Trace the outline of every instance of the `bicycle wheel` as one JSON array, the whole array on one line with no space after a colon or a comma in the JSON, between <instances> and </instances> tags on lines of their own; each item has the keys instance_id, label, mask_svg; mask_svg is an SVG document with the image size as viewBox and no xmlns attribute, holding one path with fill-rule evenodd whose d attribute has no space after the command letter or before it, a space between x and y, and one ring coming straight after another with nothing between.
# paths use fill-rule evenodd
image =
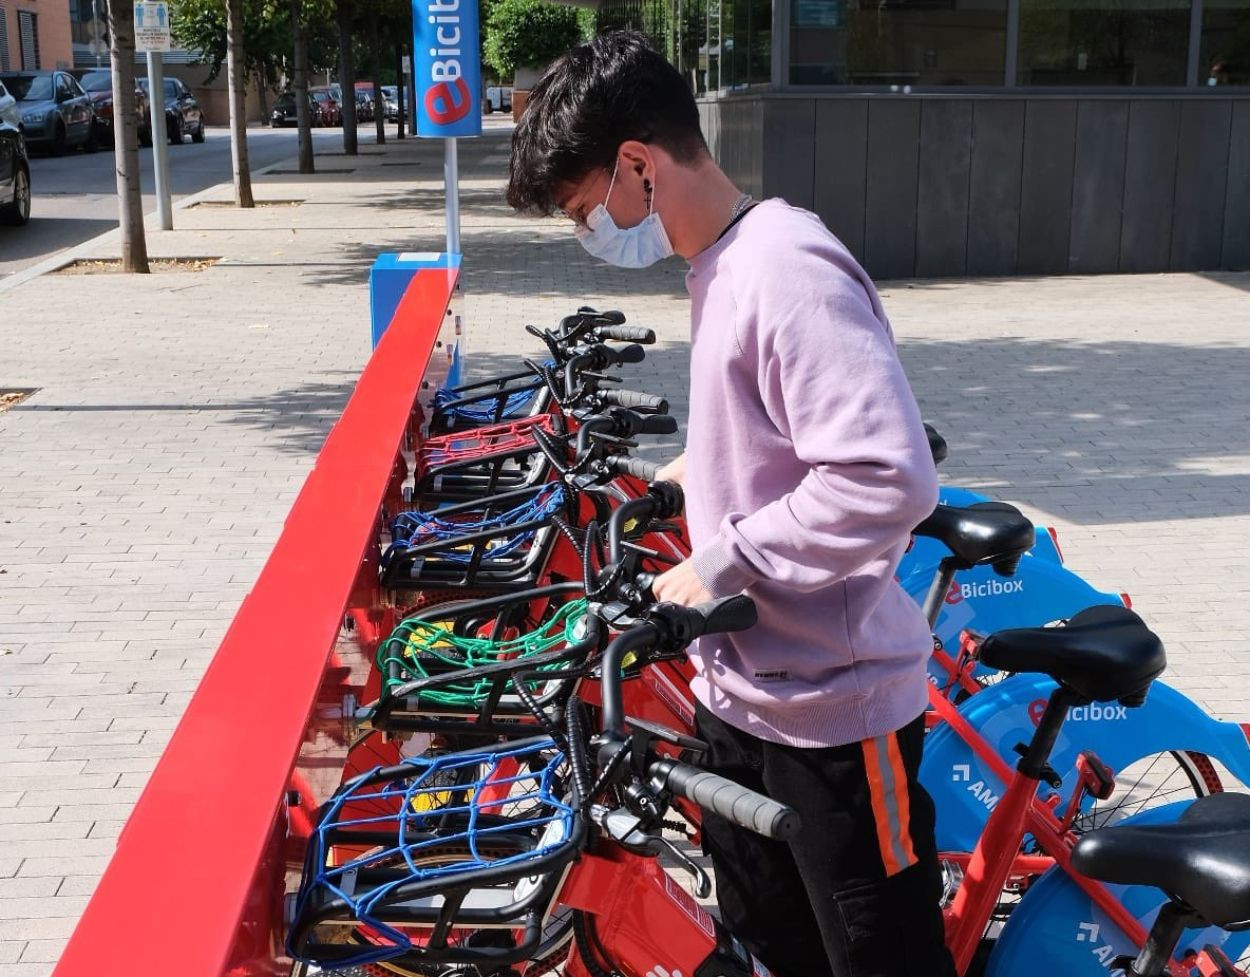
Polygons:
<instances>
[{"instance_id":1,"label":"bicycle wheel","mask_svg":"<svg viewBox=\"0 0 1250 977\"><path fill-rule=\"evenodd\" d=\"M1105 801L1096 801L1091 808L1076 818L1073 827L1079 833L1107 826L1163 804L1204 796L1225 790L1219 774L1210 758L1204 754L1190 751L1167 751L1142 758L1116 774L1116 791Z\"/></svg>"}]
</instances>

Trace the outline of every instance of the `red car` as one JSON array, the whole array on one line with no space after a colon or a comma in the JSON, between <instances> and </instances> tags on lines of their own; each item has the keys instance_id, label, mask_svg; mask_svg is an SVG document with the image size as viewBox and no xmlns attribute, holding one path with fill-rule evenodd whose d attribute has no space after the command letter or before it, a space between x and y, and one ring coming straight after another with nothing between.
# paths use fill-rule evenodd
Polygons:
<instances>
[{"instance_id":1,"label":"red car","mask_svg":"<svg viewBox=\"0 0 1250 977\"><path fill-rule=\"evenodd\" d=\"M78 80L91 99L95 110L97 136L107 145L115 142L112 81L111 72L107 69L76 69L71 72ZM152 145L152 140L148 97L137 82L135 88L139 143L146 148Z\"/></svg>"},{"instance_id":2,"label":"red car","mask_svg":"<svg viewBox=\"0 0 1250 977\"><path fill-rule=\"evenodd\" d=\"M314 121L314 125L329 126L341 126L343 122L341 109L329 88L314 88L309 90L310 95L317 105L319 120Z\"/></svg>"}]
</instances>

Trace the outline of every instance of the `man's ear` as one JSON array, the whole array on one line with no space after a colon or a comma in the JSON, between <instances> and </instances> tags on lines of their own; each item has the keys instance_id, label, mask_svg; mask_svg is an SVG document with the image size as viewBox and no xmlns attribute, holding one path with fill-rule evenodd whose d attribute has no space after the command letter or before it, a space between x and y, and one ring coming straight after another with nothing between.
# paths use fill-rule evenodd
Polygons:
<instances>
[{"instance_id":1,"label":"man's ear","mask_svg":"<svg viewBox=\"0 0 1250 977\"><path fill-rule=\"evenodd\" d=\"M627 140L621 144L618 150L618 157L622 165L621 169L631 171L648 183L654 179L656 167L656 161L650 146L637 140Z\"/></svg>"}]
</instances>

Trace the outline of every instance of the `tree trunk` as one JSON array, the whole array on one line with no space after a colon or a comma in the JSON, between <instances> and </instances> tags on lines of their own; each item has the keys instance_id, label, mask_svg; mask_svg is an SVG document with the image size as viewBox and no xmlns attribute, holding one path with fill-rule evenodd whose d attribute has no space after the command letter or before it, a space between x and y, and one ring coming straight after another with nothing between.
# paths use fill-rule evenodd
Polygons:
<instances>
[{"instance_id":1,"label":"tree trunk","mask_svg":"<svg viewBox=\"0 0 1250 977\"><path fill-rule=\"evenodd\" d=\"M138 119L135 93L134 52L134 9L132 0L108 0L108 13L115 126L115 166L118 197L122 268L124 272L149 273L142 205L138 144ZM154 139L164 138L164 132L153 133ZM154 92L152 97L159 98L161 93Z\"/></svg>"},{"instance_id":2,"label":"tree trunk","mask_svg":"<svg viewBox=\"0 0 1250 977\"><path fill-rule=\"evenodd\" d=\"M299 172L303 174L315 172L311 128L311 118L308 101L308 69L305 30L302 20L302 0L291 0L293 47L294 90L296 99L298 134L298 146Z\"/></svg>"},{"instance_id":3,"label":"tree trunk","mask_svg":"<svg viewBox=\"0 0 1250 977\"><path fill-rule=\"evenodd\" d=\"M407 104L412 110L411 130L414 136L419 135L417 131L418 127L416 109L418 96L415 70L416 66L415 50L413 50L413 70L408 79L408 86L405 95Z\"/></svg>"},{"instance_id":4,"label":"tree trunk","mask_svg":"<svg viewBox=\"0 0 1250 977\"><path fill-rule=\"evenodd\" d=\"M374 96L376 132L376 144L381 145L385 144L386 139L385 132L386 117L385 112L385 102L380 84L381 49L379 39L379 18L377 9L375 4L370 17L370 53L371 73Z\"/></svg>"},{"instance_id":5,"label":"tree trunk","mask_svg":"<svg viewBox=\"0 0 1250 977\"><path fill-rule=\"evenodd\" d=\"M246 76L243 37L243 0L226 0L227 37L227 64L231 135L231 151L235 202L238 207L251 208L255 206L252 190L247 138L246 97Z\"/></svg>"},{"instance_id":6,"label":"tree trunk","mask_svg":"<svg viewBox=\"0 0 1250 977\"><path fill-rule=\"evenodd\" d=\"M352 40L353 9L351 0L338 0L336 13L339 34L340 76L340 85L343 95L343 147L346 155L350 156L358 154L357 107L355 92L355 70Z\"/></svg>"},{"instance_id":7,"label":"tree trunk","mask_svg":"<svg viewBox=\"0 0 1250 977\"><path fill-rule=\"evenodd\" d=\"M268 93L264 70L257 72L256 76L257 80L261 119L261 126L267 126L270 124L269 109L267 97Z\"/></svg>"},{"instance_id":8,"label":"tree trunk","mask_svg":"<svg viewBox=\"0 0 1250 977\"><path fill-rule=\"evenodd\" d=\"M406 93L404 84L403 61L404 46L401 42L396 44L395 53L395 63L397 82L396 86L398 115L397 122L397 139L405 139L405 99Z\"/></svg>"}]
</instances>

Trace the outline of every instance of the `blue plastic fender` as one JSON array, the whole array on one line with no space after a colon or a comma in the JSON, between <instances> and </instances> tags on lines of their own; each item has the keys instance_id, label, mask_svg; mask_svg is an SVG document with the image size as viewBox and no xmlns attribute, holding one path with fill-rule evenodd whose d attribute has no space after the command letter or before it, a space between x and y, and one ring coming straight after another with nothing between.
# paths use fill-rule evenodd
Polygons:
<instances>
[{"instance_id":1,"label":"blue plastic fender","mask_svg":"<svg viewBox=\"0 0 1250 977\"><path fill-rule=\"evenodd\" d=\"M928 538L915 538L912 545L901 561L897 576L902 580L920 571L926 580L931 580L940 560L951 554L941 542ZM939 503L947 505L962 507L991 500L986 496L968 489L940 486L939 491ZM1048 531L1043 527L1035 527L1035 544L1027 555L1061 564L1063 558Z\"/></svg>"},{"instance_id":2,"label":"blue plastic fender","mask_svg":"<svg viewBox=\"0 0 1250 977\"><path fill-rule=\"evenodd\" d=\"M987 964L986 977L1105 977L1114 958L1138 950L1063 870L1054 867L1029 888L1004 927ZM1145 886L1107 886L1147 930L1167 898L1160 890ZM1250 945L1250 932L1231 933L1212 927L1201 930L1185 930L1179 949L1183 950L1213 944L1221 946L1232 960L1237 960ZM1155 824L1175 821L1192 801L1182 801L1148 810L1119 823Z\"/></svg>"},{"instance_id":3,"label":"blue plastic fender","mask_svg":"<svg viewBox=\"0 0 1250 977\"><path fill-rule=\"evenodd\" d=\"M1166 751L1194 751L1220 761L1241 783L1250 783L1250 746L1240 725L1215 720L1180 692L1156 680L1143 706L1130 708L1113 703L1074 707L1058 737L1050 762L1064 780L1059 792L1065 804L1076 784L1076 759L1081 750L1090 750L1117 772L1136 761ZM919 779L932 796L937 808L938 850L972 851L990 813L1006 787L976 756L974 752L948 725L938 725L926 737ZM1013 675L965 700L959 711L1013 769L1018 761L1015 744L1028 742L1055 683L1043 675ZM1043 798L1055 792L1043 784L1038 793Z\"/></svg>"},{"instance_id":4,"label":"blue plastic fender","mask_svg":"<svg viewBox=\"0 0 1250 977\"><path fill-rule=\"evenodd\" d=\"M934 632L951 654L958 652L960 631L968 628L986 635L1007 628L1040 626L1069 617L1090 606L1107 604L1123 605L1119 595L1099 591L1061 563L1029 554L1023 557L1014 577L1001 578L988 566L977 567L959 573L943 604ZM922 604L932 582L934 566L917 567L900 579L901 585L913 599ZM938 682L949 677L934 664L930 672Z\"/></svg>"}]
</instances>

